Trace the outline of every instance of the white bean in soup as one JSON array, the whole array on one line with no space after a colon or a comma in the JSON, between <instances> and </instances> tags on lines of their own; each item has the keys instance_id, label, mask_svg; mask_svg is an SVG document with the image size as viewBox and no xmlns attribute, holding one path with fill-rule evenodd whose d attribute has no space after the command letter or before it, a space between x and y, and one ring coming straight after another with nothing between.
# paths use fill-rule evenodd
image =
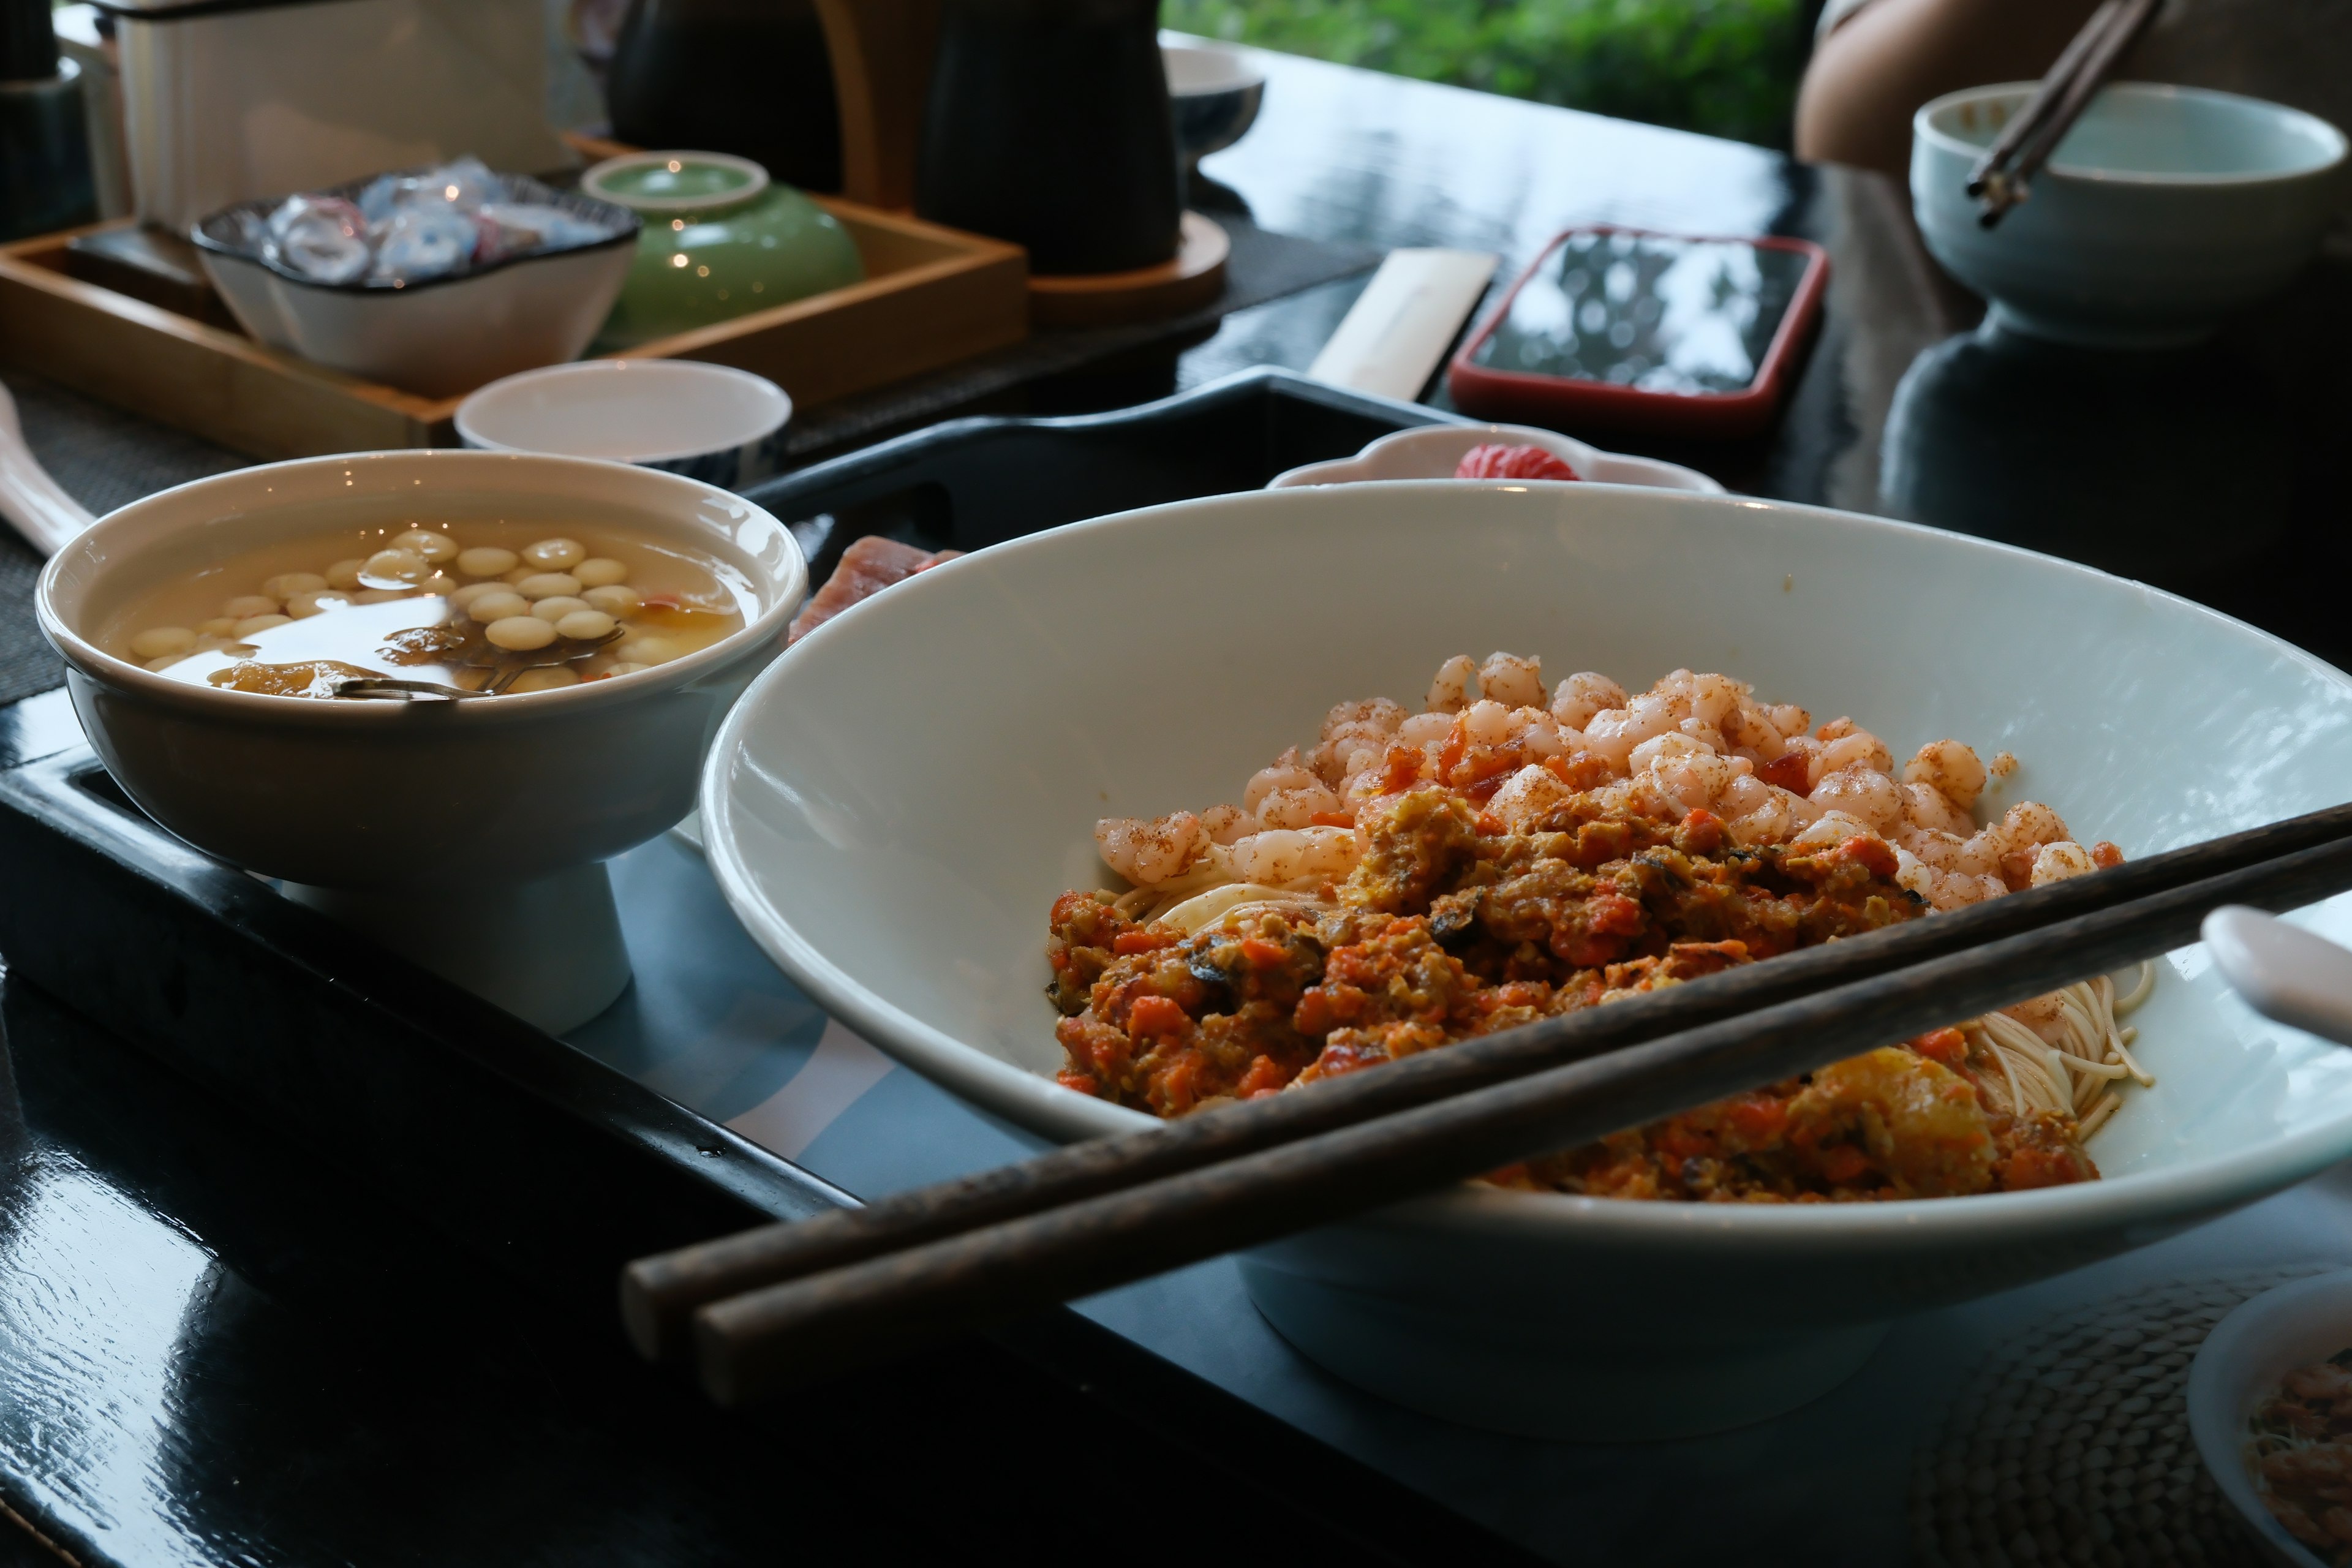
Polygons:
<instances>
[{"instance_id":1,"label":"white bean in soup","mask_svg":"<svg viewBox=\"0 0 2352 1568\"><path fill-rule=\"evenodd\" d=\"M516 568L520 563L520 557L515 552L497 547L476 547L461 551L456 559L459 572L470 577L496 578Z\"/></svg>"},{"instance_id":2,"label":"white bean in soup","mask_svg":"<svg viewBox=\"0 0 2352 1568\"><path fill-rule=\"evenodd\" d=\"M107 618L96 639L107 651L175 680L280 697L331 696L341 678L359 674L394 676L503 694L528 694L628 675L707 647L739 630L759 611L755 593L743 574L716 558L621 533L582 529L577 536L548 537L544 524L483 521L327 531L267 546L152 584Z\"/></svg>"}]
</instances>

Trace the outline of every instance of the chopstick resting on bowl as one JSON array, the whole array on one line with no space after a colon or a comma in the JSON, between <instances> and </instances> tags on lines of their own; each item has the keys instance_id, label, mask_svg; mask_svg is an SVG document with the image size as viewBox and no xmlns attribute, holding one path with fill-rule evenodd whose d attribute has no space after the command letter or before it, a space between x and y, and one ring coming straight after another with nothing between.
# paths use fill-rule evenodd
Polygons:
<instances>
[{"instance_id":1,"label":"chopstick resting on bowl","mask_svg":"<svg viewBox=\"0 0 2352 1568\"><path fill-rule=\"evenodd\" d=\"M2010 208L2029 198L2031 183L2153 16L2158 0L2104 0L2047 73L2025 105L1971 170L1966 192L1979 200L1979 225L1994 227Z\"/></svg>"},{"instance_id":2,"label":"chopstick resting on bowl","mask_svg":"<svg viewBox=\"0 0 2352 1568\"><path fill-rule=\"evenodd\" d=\"M2352 885L2351 805L1527 1026L1313 1087L1087 1144L794 1226L771 1226L632 1263L621 1282L625 1323L647 1355L678 1355L698 1338L706 1384L732 1402L878 1354L1362 1210L2029 996L2104 968L2193 940L2201 913L2226 901L2283 910Z\"/></svg>"}]
</instances>

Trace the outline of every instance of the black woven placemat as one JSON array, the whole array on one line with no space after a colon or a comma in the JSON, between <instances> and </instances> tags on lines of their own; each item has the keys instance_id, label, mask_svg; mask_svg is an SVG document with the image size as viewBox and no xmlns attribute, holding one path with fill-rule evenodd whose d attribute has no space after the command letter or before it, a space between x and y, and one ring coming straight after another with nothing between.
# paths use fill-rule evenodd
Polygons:
<instances>
[{"instance_id":1,"label":"black woven placemat","mask_svg":"<svg viewBox=\"0 0 2352 1568\"><path fill-rule=\"evenodd\" d=\"M2265 1290L2338 1266L2315 1262L2180 1280L2096 1303L2059 1320L2039 1323L1991 1354L1945 1415L1938 1434L1916 1452L1910 1500L1914 1563L1921 1568L2005 1568L2032 1563L2082 1564L2088 1568L2146 1568L2160 1563L2260 1568L2269 1560L2208 1474L2189 1434L2185 1388L2193 1356L2211 1329L2238 1304Z\"/></svg>"},{"instance_id":2,"label":"black woven placemat","mask_svg":"<svg viewBox=\"0 0 2352 1568\"><path fill-rule=\"evenodd\" d=\"M1231 209L1211 212L1232 240L1225 290L1218 301L1180 317L1127 326L1038 332L1022 342L932 374L814 409L797 419L788 439L788 460L797 464L876 438L892 429L927 423L993 394L1150 344L1202 331L1225 314L1370 269L1384 253L1371 247L1301 239L1264 231ZM60 484L92 511L101 513L161 489L245 465L249 458L113 409L12 368L1 378L16 398L28 445ZM0 524L0 706L49 689L62 681L62 668L33 624L32 590L41 562L12 531Z\"/></svg>"}]
</instances>

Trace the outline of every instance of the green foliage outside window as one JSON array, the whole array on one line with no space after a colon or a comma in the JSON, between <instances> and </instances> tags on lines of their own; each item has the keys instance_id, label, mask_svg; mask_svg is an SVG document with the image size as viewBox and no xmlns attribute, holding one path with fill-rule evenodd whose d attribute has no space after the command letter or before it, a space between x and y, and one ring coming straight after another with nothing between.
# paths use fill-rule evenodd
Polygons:
<instances>
[{"instance_id":1,"label":"green foliage outside window","mask_svg":"<svg viewBox=\"0 0 2352 1568\"><path fill-rule=\"evenodd\" d=\"M1801 0L1163 0L1163 26L1404 75L1766 144L1786 147L1803 48L1800 33L1808 9Z\"/></svg>"}]
</instances>

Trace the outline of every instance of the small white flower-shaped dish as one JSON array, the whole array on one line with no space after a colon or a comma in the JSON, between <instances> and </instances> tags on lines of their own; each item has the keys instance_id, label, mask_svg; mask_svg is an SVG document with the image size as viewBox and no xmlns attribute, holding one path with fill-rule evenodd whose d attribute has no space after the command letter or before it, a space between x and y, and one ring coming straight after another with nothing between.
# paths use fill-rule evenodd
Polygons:
<instances>
[{"instance_id":1,"label":"small white flower-shaped dish","mask_svg":"<svg viewBox=\"0 0 2352 1568\"><path fill-rule=\"evenodd\" d=\"M660 469L733 490L772 475L793 403L781 387L762 377L736 368L691 361L597 359L526 371L489 384L467 397L455 413L456 429L467 447L605 459Z\"/></svg>"},{"instance_id":2,"label":"small white flower-shaped dish","mask_svg":"<svg viewBox=\"0 0 2352 1568\"><path fill-rule=\"evenodd\" d=\"M2352 1346L2352 1269L2299 1280L2264 1292L2240 1305L2213 1328L2193 1360L2186 1393L2191 1437L2215 1481L2273 1562L2294 1568L2326 1568L2322 1560L2293 1537L2266 1509L2249 1466L2246 1451L2250 1419L2290 1371L2324 1361Z\"/></svg>"},{"instance_id":3,"label":"small white flower-shaped dish","mask_svg":"<svg viewBox=\"0 0 2352 1568\"><path fill-rule=\"evenodd\" d=\"M1695 469L1661 460L1607 452L1564 435L1537 427L1510 425L1433 425L1402 431L1373 441L1354 457L1303 466L1279 474L1265 487L1269 489L1342 484L1370 480L1453 479L1462 458L1475 447L1488 444L1538 447L1565 461L1582 481L1638 486L1717 495L1727 493L1721 484Z\"/></svg>"}]
</instances>

